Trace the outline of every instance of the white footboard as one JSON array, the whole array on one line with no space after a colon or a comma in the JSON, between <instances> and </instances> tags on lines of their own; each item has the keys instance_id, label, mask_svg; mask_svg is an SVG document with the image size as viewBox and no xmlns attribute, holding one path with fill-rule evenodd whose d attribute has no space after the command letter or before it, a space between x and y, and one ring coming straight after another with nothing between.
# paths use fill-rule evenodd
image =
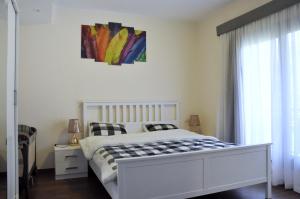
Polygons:
<instances>
[{"instance_id":1,"label":"white footboard","mask_svg":"<svg viewBox=\"0 0 300 199\"><path fill-rule=\"evenodd\" d=\"M180 198L180 199L209 194L238 188L251 185L267 182L266 198L271 198L271 175L270 144L265 144L261 145L236 147L228 149L205 151L194 152L186 154L176 154L159 156L135 158L123 159L116 160L118 164L118 187L119 199L148 199L153 198L158 199L171 199Z\"/></svg>"}]
</instances>

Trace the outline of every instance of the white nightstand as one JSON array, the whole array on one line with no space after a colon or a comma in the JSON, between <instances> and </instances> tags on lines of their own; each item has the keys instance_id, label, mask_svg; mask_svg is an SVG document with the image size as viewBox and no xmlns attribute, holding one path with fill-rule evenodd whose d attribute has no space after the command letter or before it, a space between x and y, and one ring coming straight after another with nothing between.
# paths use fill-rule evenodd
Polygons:
<instances>
[{"instance_id":1,"label":"white nightstand","mask_svg":"<svg viewBox=\"0 0 300 199\"><path fill-rule=\"evenodd\" d=\"M56 180L63 179L73 178L86 177L88 176L88 165L87 161L84 156L80 147L81 146L68 146L63 148L54 146L55 156L55 175Z\"/></svg>"}]
</instances>

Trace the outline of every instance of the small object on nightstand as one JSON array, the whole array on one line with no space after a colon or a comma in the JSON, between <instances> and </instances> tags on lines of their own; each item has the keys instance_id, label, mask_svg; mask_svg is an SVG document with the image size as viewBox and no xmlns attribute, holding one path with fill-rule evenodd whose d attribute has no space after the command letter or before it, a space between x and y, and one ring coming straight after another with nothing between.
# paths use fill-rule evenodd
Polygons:
<instances>
[{"instance_id":1,"label":"small object on nightstand","mask_svg":"<svg viewBox=\"0 0 300 199\"><path fill-rule=\"evenodd\" d=\"M190 130L194 132L201 133L200 122L199 115L191 115L190 118L189 122Z\"/></svg>"},{"instance_id":2,"label":"small object on nightstand","mask_svg":"<svg viewBox=\"0 0 300 199\"><path fill-rule=\"evenodd\" d=\"M77 119L70 119L69 122L68 132L72 134L73 134L73 136L70 142L70 145L78 145L79 143L79 141L77 137L77 134L80 133L79 126L79 120Z\"/></svg>"},{"instance_id":3,"label":"small object on nightstand","mask_svg":"<svg viewBox=\"0 0 300 199\"><path fill-rule=\"evenodd\" d=\"M68 146L64 147L54 146L55 158L55 178L56 180L73 178L86 177L88 176L88 164L86 159L85 158L79 145L75 146L66 145Z\"/></svg>"}]
</instances>

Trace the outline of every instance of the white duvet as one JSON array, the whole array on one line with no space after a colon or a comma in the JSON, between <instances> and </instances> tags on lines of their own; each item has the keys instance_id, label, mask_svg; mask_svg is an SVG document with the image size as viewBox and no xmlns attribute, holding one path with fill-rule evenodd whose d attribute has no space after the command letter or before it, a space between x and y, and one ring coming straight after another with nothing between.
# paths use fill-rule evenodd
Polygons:
<instances>
[{"instance_id":1,"label":"white duvet","mask_svg":"<svg viewBox=\"0 0 300 199\"><path fill-rule=\"evenodd\" d=\"M80 144L84 154L87 160L91 160L93 159L95 163L99 166L101 173L101 182L106 183L115 179L117 175L117 170L112 170L110 166L100 154L95 152L99 149L104 146L110 145L129 144L141 144L149 142L165 141L169 140L194 139L217 139L213 137L200 135L186 130L180 129L176 129L174 130L160 131L150 132L134 133L126 134L111 136L91 136L80 140Z\"/></svg>"}]
</instances>

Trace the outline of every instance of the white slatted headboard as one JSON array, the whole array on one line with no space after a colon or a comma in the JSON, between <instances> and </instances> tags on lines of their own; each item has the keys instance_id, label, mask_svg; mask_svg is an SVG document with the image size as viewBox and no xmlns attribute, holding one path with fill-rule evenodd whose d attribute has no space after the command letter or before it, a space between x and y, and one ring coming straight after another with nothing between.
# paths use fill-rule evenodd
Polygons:
<instances>
[{"instance_id":1,"label":"white slatted headboard","mask_svg":"<svg viewBox=\"0 0 300 199\"><path fill-rule=\"evenodd\" d=\"M122 123L126 125L127 131L132 132L142 132L142 124L145 122L161 122L174 124L179 126L179 104L176 102L118 102L93 102L89 101L87 102L83 102L83 117L84 137L88 136L88 122L92 122L115 123Z\"/></svg>"}]
</instances>

